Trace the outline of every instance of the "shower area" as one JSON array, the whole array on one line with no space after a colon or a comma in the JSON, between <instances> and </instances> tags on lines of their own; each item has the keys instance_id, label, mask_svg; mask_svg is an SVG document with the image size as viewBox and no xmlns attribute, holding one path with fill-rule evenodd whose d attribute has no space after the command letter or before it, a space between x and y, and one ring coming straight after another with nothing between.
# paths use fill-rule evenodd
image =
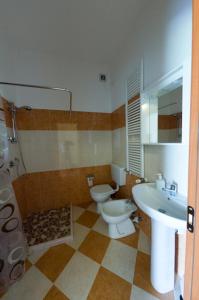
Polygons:
<instances>
[{"instance_id":1,"label":"shower area","mask_svg":"<svg viewBox=\"0 0 199 300\"><path fill-rule=\"evenodd\" d=\"M19 220L15 229L20 232L17 246L5 240L4 253L14 253L14 262L21 264L17 268L18 272L11 281L8 273L4 274L8 284L2 284L5 288L23 275L24 263L28 253L31 254L35 251L50 247L73 239L72 216L72 206L79 206L86 207L91 201L90 193L86 176L93 174L94 184L112 183L110 164L112 160L112 132L111 113L72 111L72 93L68 89L18 84L12 84L0 82L0 88L4 83L9 89L11 84L21 88L40 89L43 94L45 89L63 93L64 100L69 98L69 105L66 101L66 109L36 108L33 102L28 102L30 106L24 105L27 101L23 103L0 97L2 116L0 134L0 184L5 172L8 183L4 183L0 188L0 221L7 222L13 217L7 211L7 206L11 208L11 199L14 203L16 216ZM1 267L4 269L0 251L0 284L2 279ZM21 246L23 252L12 250ZM7 239L11 235L3 232ZM6 215L1 216L1 212L5 210ZM67 93L67 98L63 92Z\"/></svg>"},{"instance_id":2,"label":"shower area","mask_svg":"<svg viewBox=\"0 0 199 300\"><path fill-rule=\"evenodd\" d=\"M64 241L68 237L70 238L72 233L71 228L72 224L71 219L71 205L66 206L57 208L52 207L52 209L35 211L31 213L26 214L23 219L23 228L27 241L29 247L41 247L50 245ZM17 122L20 120L20 111L28 117L26 118L31 118L32 107L28 106L24 106L18 107L12 102L7 102L7 114L10 118L11 125L11 129L9 131L8 142L11 144L9 148L12 148L12 145L15 145L18 151L18 156L13 159L9 161L9 168L13 169L16 173L17 179L22 173L25 178L28 173L24 159L20 138L20 134L18 132ZM20 84L13 84L18 86L35 88L44 89L60 90L69 93L70 99L70 107L68 113L70 118L72 109L72 94L69 90L62 88L55 88L40 86L36 86ZM9 85L13 85L12 83ZM6 84L10 83L3 83Z\"/></svg>"},{"instance_id":3,"label":"shower area","mask_svg":"<svg viewBox=\"0 0 199 300\"><path fill-rule=\"evenodd\" d=\"M53 144L54 144L57 150L56 158L59 158L59 129L60 125L59 120L53 120L54 116L53 111L33 109L29 106L25 106L17 107L15 103L1 97L0 100L0 225L1 229L0 236L1 241L0 252L0 292L6 290L8 286L17 280L23 275L26 257L28 253L64 242L72 238L72 220L71 205L66 193L62 195L63 189L59 192L59 186L64 184L59 184L60 178L64 178L64 172L60 170L46 170L42 162ZM46 89L50 89L67 92L69 95L70 106L68 111L59 111L58 114L63 114L63 118L64 124L70 123L72 106L72 93L68 90L64 88L55 88L36 86L29 86L33 88ZM40 155L40 170L37 165L34 170L34 160L38 160ZM28 85L3 83L0 84L21 86L29 87ZM49 141L48 136L53 135L53 140ZM44 118L47 113L49 115L49 119ZM53 130L50 130L50 124L54 126ZM53 189L54 193L50 194ZM39 143L41 139L43 143Z\"/></svg>"}]
</instances>

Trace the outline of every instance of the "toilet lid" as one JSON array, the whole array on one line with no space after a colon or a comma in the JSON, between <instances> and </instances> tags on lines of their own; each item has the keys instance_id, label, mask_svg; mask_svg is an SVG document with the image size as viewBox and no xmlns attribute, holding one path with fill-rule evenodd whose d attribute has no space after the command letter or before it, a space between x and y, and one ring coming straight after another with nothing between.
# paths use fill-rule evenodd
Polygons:
<instances>
[{"instance_id":1,"label":"toilet lid","mask_svg":"<svg viewBox=\"0 0 199 300\"><path fill-rule=\"evenodd\" d=\"M108 193L113 191L112 187L111 186L107 184L102 184L104 185L97 185L91 188L91 191L95 193L101 193L99 194L104 193Z\"/></svg>"}]
</instances>

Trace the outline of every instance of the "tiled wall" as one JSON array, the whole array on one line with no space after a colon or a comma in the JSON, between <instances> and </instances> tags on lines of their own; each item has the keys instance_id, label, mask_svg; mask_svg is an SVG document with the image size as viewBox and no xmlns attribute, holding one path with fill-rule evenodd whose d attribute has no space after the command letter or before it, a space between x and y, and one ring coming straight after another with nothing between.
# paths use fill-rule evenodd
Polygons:
<instances>
[{"instance_id":1,"label":"tiled wall","mask_svg":"<svg viewBox=\"0 0 199 300\"><path fill-rule=\"evenodd\" d=\"M120 107L112 112L111 118L112 122L112 159L114 163L124 167L126 166L126 134L125 115L125 104Z\"/></svg>"},{"instance_id":2,"label":"tiled wall","mask_svg":"<svg viewBox=\"0 0 199 300\"><path fill-rule=\"evenodd\" d=\"M50 130L46 131L42 130L28 131L20 130L20 137L24 159L28 173L55 170L59 170L71 168L78 168L92 166L98 166L108 164L110 164L112 160L112 148L111 131L95 131L91 130L81 131L75 130L71 131L67 130L60 131Z\"/></svg>"},{"instance_id":3,"label":"tiled wall","mask_svg":"<svg viewBox=\"0 0 199 300\"><path fill-rule=\"evenodd\" d=\"M126 167L126 127L121 127L123 128L118 128L113 130L112 133L112 159L114 163L123 167Z\"/></svg>"},{"instance_id":4,"label":"tiled wall","mask_svg":"<svg viewBox=\"0 0 199 300\"><path fill-rule=\"evenodd\" d=\"M86 179L86 175L91 174L95 174L95 184L108 183L112 183L110 168L110 164L112 161L122 166L126 166L126 151L125 106L123 105L116 110L111 114L107 113L73 112L71 116L67 113L63 111L36 109L31 111L27 111L20 109L17 114L17 124L24 158L28 173L15 179L13 183L23 218L30 213L44 209L56 208L71 202L76 204L91 201ZM125 186L121 187L119 191L116 195L117 198L130 198L132 195L132 187L135 183L136 177L131 175L127 175L127 181ZM6 113L7 127L11 127L11 120L7 102L4 100L4 108ZM19 155L16 145L12 145L11 150L12 156ZM143 227L146 233L150 232L149 226L144 223Z\"/></svg>"},{"instance_id":5,"label":"tiled wall","mask_svg":"<svg viewBox=\"0 0 199 300\"><path fill-rule=\"evenodd\" d=\"M62 110L35 109L28 111L23 109L19 109L17 113L17 122L18 130L72 130L76 131L76 130L80 131L91 130L111 130L111 114L109 113L81 112L73 111L71 115L67 112Z\"/></svg>"},{"instance_id":6,"label":"tiled wall","mask_svg":"<svg viewBox=\"0 0 199 300\"><path fill-rule=\"evenodd\" d=\"M112 158L112 138L111 113L73 112L71 116L67 112L56 110L51 110L35 109L28 111L21 109L17 113L17 124L20 141L27 171L27 174L20 176L13 176L13 183L21 211L23 217L32 212L44 209L56 208L64 205L69 202L76 203L81 203L91 201L89 190L86 179L86 175L91 174L95 175L95 183L111 183L110 165ZM11 128L12 126L10 112L8 108L8 103L4 99L4 108L6 115L6 122L9 134L12 134ZM10 152L13 156L20 157L17 144L10 144Z\"/></svg>"},{"instance_id":7,"label":"tiled wall","mask_svg":"<svg viewBox=\"0 0 199 300\"><path fill-rule=\"evenodd\" d=\"M27 216L30 213L54 208L58 208L70 203L77 204L82 204L91 201L88 185L87 184L86 175L90 174L94 174L95 178L94 183L96 184L111 183L111 178L110 165L104 165L102 166L94 166L81 168L77 168L53 171L45 172L37 172L31 173L21 176L13 182L17 199L19 204L20 210L23 217Z\"/></svg>"},{"instance_id":8,"label":"tiled wall","mask_svg":"<svg viewBox=\"0 0 199 300\"><path fill-rule=\"evenodd\" d=\"M112 130L115 130L116 129L125 127L125 105L123 105L121 106L112 112L111 116Z\"/></svg>"},{"instance_id":9,"label":"tiled wall","mask_svg":"<svg viewBox=\"0 0 199 300\"><path fill-rule=\"evenodd\" d=\"M9 108L8 102L5 98L1 97L3 101L3 106L5 117L6 124L7 128L11 128L12 127L12 123L11 114Z\"/></svg>"},{"instance_id":10,"label":"tiled wall","mask_svg":"<svg viewBox=\"0 0 199 300\"><path fill-rule=\"evenodd\" d=\"M111 120L111 114L107 113L74 112L70 115L68 112L56 110L35 109L31 111L20 109L17 114L17 125L19 132L24 158L28 173L36 172L40 172L52 170L59 170L71 168L79 168L83 167L110 164L112 160Z\"/></svg>"}]
</instances>

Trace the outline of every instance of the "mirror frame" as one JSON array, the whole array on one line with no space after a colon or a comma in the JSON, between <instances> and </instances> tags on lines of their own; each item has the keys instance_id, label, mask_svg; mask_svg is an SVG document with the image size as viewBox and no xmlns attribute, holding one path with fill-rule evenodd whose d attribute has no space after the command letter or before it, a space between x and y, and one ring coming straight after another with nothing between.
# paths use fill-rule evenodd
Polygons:
<instances>
[{"instance_id":1,"label":"mirror frame","mask_svg":"<svg viewBox=\"0 0 199 300\"><path fill-rule=\"evenodd\" d=\"M164 89L160 90L160 92L157 96L158 118L158 125L157 123L158 131L158 143L182 143L182 87L183 89L182 76L179 80L175 81Z\"/></svg>"},{"instance_id":2,"label":"mirror frame","mask_svg":"<svg viewBox=\"0 0 199 300\"><path fill-rule=\"evenodd\" d=\"M141 136L142 144L159 145L180 145L184 144L188 145L189 139L189 127L190 109L191 71L191 67L190 59L187 59L183 64L169 72L144 90L141 95ZM158 98L157 96L160 91L165 88L171 84L178 79L182 78L182 141L179 143L158 143Z\"/></svg>"}]
</instances>

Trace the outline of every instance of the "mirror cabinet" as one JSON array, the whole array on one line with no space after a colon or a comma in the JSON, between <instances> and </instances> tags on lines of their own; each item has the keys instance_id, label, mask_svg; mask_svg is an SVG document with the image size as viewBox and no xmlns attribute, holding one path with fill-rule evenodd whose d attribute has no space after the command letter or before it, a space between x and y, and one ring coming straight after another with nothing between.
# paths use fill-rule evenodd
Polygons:
<instances>
[{"instance_id":1,"label":"mirror cabinet","mask_svg":"<svg viewBox=\"0 0 199 300\"><path fill-rule=\"evenodd\" d=\"M189 127L189 115L190 83L190 71L187 63L184 64L173 70L157 81L151 86L143 91L141 98L141 140L142 144L176 144L187 143Z\"/></svg>"}]
</instances>

